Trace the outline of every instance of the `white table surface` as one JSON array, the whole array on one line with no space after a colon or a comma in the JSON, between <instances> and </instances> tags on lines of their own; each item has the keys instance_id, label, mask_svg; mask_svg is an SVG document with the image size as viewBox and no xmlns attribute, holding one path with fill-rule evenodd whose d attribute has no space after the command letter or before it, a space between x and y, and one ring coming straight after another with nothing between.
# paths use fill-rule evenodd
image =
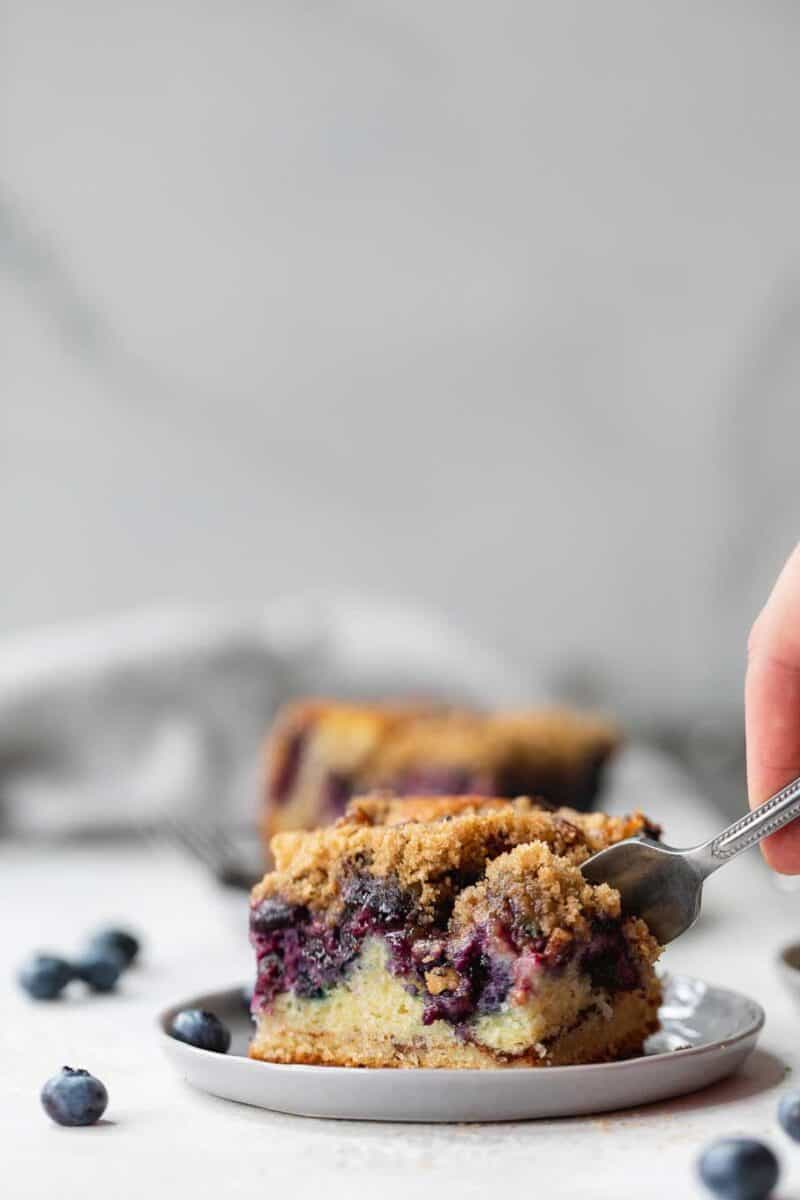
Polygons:
<instances>
[{"instance_id":1,"label":"white table surface","mask_svg":"<svg viewBox=\"0 0 800 1200\"><path fill-rule=\"evenodd\" d=\"M0 844L0 1141L4 1195L14 1200L112 1196L124 1200L155 1196L249 1198L325 1195L326 1200L360 1195L485 1197L495 1188L538 1197L700 1196L692 1165L701 1146L715 1136L742 1132L771 1140L785 1165L781 1197L800 1193L800 1147L791 1145L775 1123L775 1107L788 1073L800 1067L800 1013L778 978L773 964L777 948L800 933L800 894L779 888L754 853L727 867L710 882L701 925L666 952L666 966L747 992L765 1005L768 1022L759 1047L738 1076L685 1099L595 1118L458 1126L389 1125L296 1118L235 1105L194 1091L176 1076L159 1049L153 1020L161 1008L196 992L246 980L251 970L244 896L217 888L201 867L170 847L52 847ZM114 919L138 927L147 937L141 966L127 974L117 996L74 997L52 1004L33 1003L18 991L13 979L15 967L30 951L42 946L71 952L89 929ZM105 1124L84 1131L51 1125L38 1104L40 1085L64 1064L89 1068L105 1082L111 1096ZM715 822L681 778L664 768L656 787L650 781L648 811L668 824L673 843L687 842ZM615 787L616 804L633 803L642 783L645 759L629 758Z\"/></svg>"}]
</instances>

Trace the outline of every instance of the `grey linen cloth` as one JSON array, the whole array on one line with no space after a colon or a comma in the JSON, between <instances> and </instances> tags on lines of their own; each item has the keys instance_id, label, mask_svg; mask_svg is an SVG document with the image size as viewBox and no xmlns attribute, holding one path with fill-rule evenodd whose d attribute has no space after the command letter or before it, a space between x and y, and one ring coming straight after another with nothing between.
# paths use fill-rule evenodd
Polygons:
<instances>
[{"instance_id":1,"label":"grey linen cloth","mask_svg":"<svg viewBox=\"0 0 800 1200\"><path fill-rule=\"evenodd\" d=\"M8 835L59 835L149 827L165 822L247 823L257 807L260 748L266 727L279 704L294 695L311 694L377 699L389 695L427 697L465 703L518 704L537 699L537 691L527 674L434 615L400 603L344 598L298 598L278 602L249 622L194 609L147 612L92 625L11 637L0 643L0 832Z\"/></svg>"}]
</instances>

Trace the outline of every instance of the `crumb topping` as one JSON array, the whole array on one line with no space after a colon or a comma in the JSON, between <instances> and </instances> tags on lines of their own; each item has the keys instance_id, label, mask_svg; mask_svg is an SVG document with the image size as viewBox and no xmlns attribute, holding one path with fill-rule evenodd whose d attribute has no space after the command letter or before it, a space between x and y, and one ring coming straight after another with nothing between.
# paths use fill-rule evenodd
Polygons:
<instances>
[{"instance_id":1,"label":"crumb topping","mask_svg":"<svg viewBox=\"0 0 800 1200\"><path fill-rule=\"evenodd\" d=\"M488 864L484 878L477 884L461 892L454 907L452 925L454 932L466 926L488 921L503 905L508 905L515 923L534 928L547 938L557 929L586 936L592 920L617 920L621 914L619 893L605 884L593 886L585 880L578 866L555 855L544 842L534 841L517 847Z\"/></svg>"},{"instance_id":2,"label":"crumb topping","mask_svg":"<svg viewBox=\"0 0 800 1200\"><path fill-rule=\"evenodd\" d=\"M421 920L434 920L444 901L452 904L459 893L485 879L487 888L505 872L523 869L517 865L530 860L553 872L553 863L541 856L545 850L564 868L577 867L599 849L652 828L640 812L623 818L565 810L543 811L526 798L513 801L479 797L414 797L406 801L375 795L354 801L345 817L334 826L306 832L294 831L278 834L271 843L277 868L253 889L253 903L278 895L289 903L324 912L334 921L342 902L343 889L355 873L395 879L398 885L414 894ZM565 913L573 903L574 890L564 884ZM530 851L503 863L499 860L519 847Z\"/></svg>"}]
</instances>

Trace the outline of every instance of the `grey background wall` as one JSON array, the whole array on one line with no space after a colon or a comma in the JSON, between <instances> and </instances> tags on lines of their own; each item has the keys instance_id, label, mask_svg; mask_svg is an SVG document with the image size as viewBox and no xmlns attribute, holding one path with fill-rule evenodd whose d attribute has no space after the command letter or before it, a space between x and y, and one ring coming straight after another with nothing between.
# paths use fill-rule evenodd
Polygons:
<instances>
[{"instance_id":1,"label":"grey background wall","mask_svg":"<svg viewBox=\"0 0 800 1200\"><path fill-rule=\"evenodd\" d=\"M4 0L2 42L0 524L3 564L0 633L179 598L251 613L282 593L326 589L411 596L438 608L563 685L586 675L625 712L671 720L710 710L737 716L746 629L800 526L795 468L800 427L800 159L798 148L800 10L785 2L460 2L172 0L171 4Z\"/></svg>"}]
</instances>

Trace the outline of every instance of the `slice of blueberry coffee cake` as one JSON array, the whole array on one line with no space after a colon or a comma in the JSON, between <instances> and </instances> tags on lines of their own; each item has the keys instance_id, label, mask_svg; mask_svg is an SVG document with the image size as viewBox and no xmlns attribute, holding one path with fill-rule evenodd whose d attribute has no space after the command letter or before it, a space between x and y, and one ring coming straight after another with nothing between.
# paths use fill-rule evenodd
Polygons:
<instances>
[{"instance_id":1,"label":"slice of blueberry coffee cake","mask_svg":"<svg viewBox=\"0 0 800 1200\"><path fill-rule=\"evenodd\" d=\"M660 991L653 967L660 949L641 920L621 916L618 894L606 885L590 886L578 867L592 852L630 835L658 833L640 813L626 818L536 809L530 801L463 796L399 799L379 796L353 801L344 819L325 829L280 833L272 843L277 869L253 889L251 905L251 940L258 958L251 1057L270 1061L355 1066L452 1068L559 1065L605 1061L636 1054L656 1026Z\"/></svg>"},{"instance_id":2,"label":"slice of blueberry coffee cake","mask_svg":"<svg viewBox=\"0 0 800 1200\"><path fill-rule=\"evenodd\" d=\"M278 715L266 744L263 828L266 841L282 830L326 825L342 815L349 798L383 788L399 795L430 794L476 794L502 797L537 796L554 805L566 805L583 810L590 809L600 786L604 765L620 740L614 727L604 720L566 710L492 713L393 705L353 705L319 701L304 701L291 704Z\"/></svg>"}]
</instances>

